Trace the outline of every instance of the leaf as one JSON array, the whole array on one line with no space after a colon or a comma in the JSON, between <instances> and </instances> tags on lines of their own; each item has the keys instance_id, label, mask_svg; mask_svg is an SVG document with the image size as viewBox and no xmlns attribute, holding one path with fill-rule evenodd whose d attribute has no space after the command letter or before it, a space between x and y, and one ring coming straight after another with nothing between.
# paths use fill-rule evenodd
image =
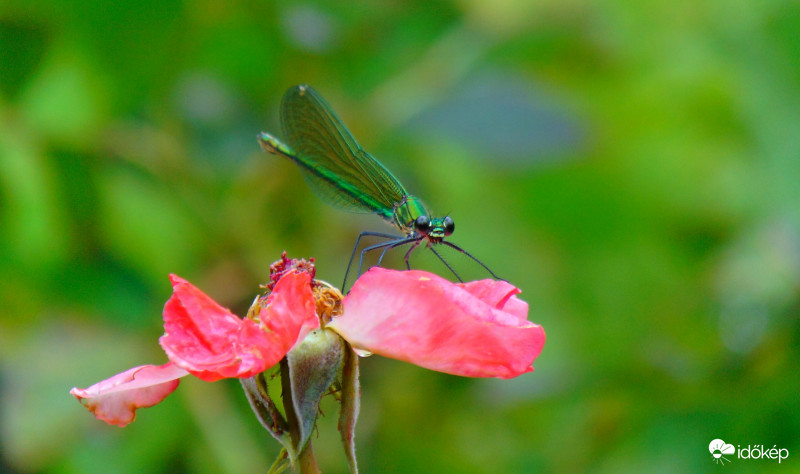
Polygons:
<instances>
[{"instance_id":1,"label":"leaf","mask_svg":"<svg viewBox=\"0 0 800 474\"><path fill-rule=\"evenodd\" d=\"M282 444L288 453L293 454L293 448L290 437L287 423L274 403L269 396L267 388L267 383L263 373L253 377L240 379L240 381L253 411L264 428L277 440Z\"/></svg>"},{"instance_id":2,"label":"leaf","mask_svg":"<svg viewBox=\"0 0 800 474\"><path fill-rule=\"evenodd\" d=\"M341 403L340 414L338 425L345 451L345 453L351 473L356 474L358 473L354 439L355 427L360 408L360 396L359 373L358 357L351 346L345 342L346 349L345 350L342 370L341 387Z\"/></svg>"},{"instance_id":3,"label":"leaf","mask_svg":"<svg viewBox=\"0 0 800 474\"><path fill-rule=\"evenodd\" d=\"M343 341L334 331L324 330L314 330L299 345L287 354L287 360L289 368L292 403L299 427L299 439L294 440L296 452L301 453L313 429L318 412L320 400L333 383L342 365L343 353Z\"/></svg>"}]
</instances>

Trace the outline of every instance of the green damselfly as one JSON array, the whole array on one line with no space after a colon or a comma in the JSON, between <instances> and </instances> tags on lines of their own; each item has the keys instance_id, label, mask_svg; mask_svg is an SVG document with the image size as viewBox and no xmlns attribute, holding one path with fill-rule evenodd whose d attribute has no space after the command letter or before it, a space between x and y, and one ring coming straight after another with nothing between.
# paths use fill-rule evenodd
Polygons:
<instances>
[{"instance_id":1,"label":"green damselfly","mask_svg":"<svg viewBox=\"0 0 800 474\"><path fill-rule=\"evenodd\" d=\"M287 145L266 132L259 133L258 139L262 148L268 152L289 158L297 164L308 185L321 199L334 206L354 212L375 213L402 232L402 236L366 231L359 235L350 258L342 287L344 291L350 270L361 239L366 236L390 239L381 243L365 247L360 253L358 271L360 275L365 253L383 248L377 263L379 265L388 250L407 244L412 244L403 258L408 269L411 252L425 240L430 249L458 279L463 280L431 244L443 244L464 254L482 266L496 279L501 279L482 262L458 246L443 239L453 233L455 226L452 217L432 217L420 199L409 194L398 180L378 161L362 149L344 124L316 91L306 84L289 88L282 100L280 114L283 135Z\"/></svg>"}]
</instances>

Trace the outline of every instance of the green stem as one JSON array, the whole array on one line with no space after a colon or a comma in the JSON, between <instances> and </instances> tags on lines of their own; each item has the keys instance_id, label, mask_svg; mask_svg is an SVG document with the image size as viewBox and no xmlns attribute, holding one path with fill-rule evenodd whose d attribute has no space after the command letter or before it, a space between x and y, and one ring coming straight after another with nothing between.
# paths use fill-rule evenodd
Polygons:
<instances>
[{"instance_id":1,"label":"green stem","mask_svg":"<svg viewBox=\"0 0 800 474\"><path fill-rule=\"evenodd\" d=\"M298 465L301 474L320 474L321 472L317 464L314 454L311 441L309 440L298 456Z\"/></svg>"},{"instance_id":2,"label":"green stem","mask_svg":"<svg viewBox=\"0 0 800 474\"><path fill-rule=\"evenodd\" d=\"M293 471L303 474L319 474L320 472L314 455L311 441L309 439L298 453L299 447L297 444L301 437L301 430L294 406L291 387L290 369L287 359L285 358L280 361L281 379L281 386L284 409L289 429L290 436L297 458L292 460Z\"/></svg>"},{"instance_id":3,"label":"green stem","mask_svg":"<svg viewBox=\"0 0 800 474\"><path fill-rule=\"evenodd\" d=\"M287 461L288 457L288 453L286 448L282 448L281 451L272 465L269 470L267 474L279 474L283 472L289 465Z\"/></svg>"}]
</instances>

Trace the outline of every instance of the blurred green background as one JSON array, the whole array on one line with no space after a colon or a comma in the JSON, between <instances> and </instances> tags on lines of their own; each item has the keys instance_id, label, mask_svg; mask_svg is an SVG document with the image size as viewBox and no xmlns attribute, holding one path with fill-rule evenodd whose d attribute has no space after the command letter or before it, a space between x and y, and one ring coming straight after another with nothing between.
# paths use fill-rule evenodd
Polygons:
<instances>
[{"instance_id":1,"label":"blurred green background","mask_svg":"<svg viewBox=\"0 0 800 474\"><path fill-rule=\"evenodd\" d=\"M319 276L338 286L359 230L390 231L376 216L350 214L328 207L310 192L293 164L260 151L255 135L263 129L281 136L277 110L284 90L301 82L318 88L360 141L436 212L453 216L457 225L452 239L520 288L531 307L530 319L543 325L549 338L533 372L509 381L461 379L378 357L362 359L362 410L356 437L363 472L633 472L800 471L800 347L800 9L796 1L527 1L241 2L11 0L0 6L0 472L264 472L279 448L252 416L237 381L203 383L189 378L160 406L140 411L136 422L122 430L97 421L67 393L133 366L166 361L158 345L162 306L171 293L167 273L179 274L242 315L280 253L317 258ZM790 449L787 462L735 460L723 468L714 464L707 444L716 437L737 445L760 444ZM324 472L346 471L335 425L336 407L328 402L314 442ZM469 280L487 277L481 269L453 253L447 255ZM426 252L418 252L413 263L446 274ZM386 262L399 268L402 254Z\"/></svg>"}]
</instances>

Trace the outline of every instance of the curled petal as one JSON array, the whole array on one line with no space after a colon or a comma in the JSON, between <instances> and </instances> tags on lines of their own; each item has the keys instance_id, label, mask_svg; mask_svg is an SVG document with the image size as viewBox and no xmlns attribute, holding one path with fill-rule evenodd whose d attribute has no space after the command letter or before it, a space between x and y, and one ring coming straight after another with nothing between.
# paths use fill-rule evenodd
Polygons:
<instances>
[{"instance_id":1,"label":"curled petal","mask_svg":"<svg viewBox=\"0 0 800 474\"><path fill-rule=\"evenodd\" d=\"M395 271L375 267L360 277L344 301L344 314L331 322L328 326L338 332L354 347L389 357L410 362L431 369L461 376L510 378L532 370L532 363L542 350L545 340L544 328L527 320L527 304L516 297L520 290L505 281L484 280L462 284L454 284L433 274L421 271Z\"/></svg>"},{"instance_id":2,"label":"curled petal","mask_svg":"<svg viewBox=\"0 0 800 474\"><path fill-rule=\"evenodd\" d=\"M514 316L522 323L527 322L528 308L528 304L515 296L521 292L518 288L505 281L498 281L487 279L463 283L457 283L456 285L462 288L485 303L500 310L509 315Z\"/></svg>"},{"instance_id":3,"label":"curled petal","mask_svg":"<svg viewBox=\"0 0 800 474\"><path fill-rule=\"evenodd\" d=\"M135 409L156 405L177 388L180 378L189 373L171 363L160 366L146 365L133 368L84 389L74 388L69 392L98 418L110 424L124 427L135 419Z\"/></svg>"},{"instance_id":4,"label":"curled petal","mask_svg":"<svg viewBox=\"0 0 800 474\"><path fill-rule=\"evenodd\" d=\"M241 319L220 305L193 285L178 276L170 275L173 286L173 295L166 303L163 311L165 334L160 338L159 342L171 361L201 379L209 382L228 377L250 377L268 368L262 356L265 349L269 348L269 339L254 321Z\"/></svg>"},{"instance_id":5,"label":"curled petal","mask_svg":"<svg viewBox=\"0 0 800 474\"><path fill-rule=\"evenodd\" d=\"M241 319L223 307L190 283L174 275L170 275L173 286L173 295L165 305L164 312L165 333L159 341L171 361L201 379L209 382L232 377L246 378L254 376L277 363L295 343L310 319L306 308L311 307L311 317L315 318L313 296L309 285L310 277L307 273L289 272L276 285L264 310L272 317L262 315L262 319L275 319L273 327L262 325L248 318Z\"/></svg>"}]
</instances>

